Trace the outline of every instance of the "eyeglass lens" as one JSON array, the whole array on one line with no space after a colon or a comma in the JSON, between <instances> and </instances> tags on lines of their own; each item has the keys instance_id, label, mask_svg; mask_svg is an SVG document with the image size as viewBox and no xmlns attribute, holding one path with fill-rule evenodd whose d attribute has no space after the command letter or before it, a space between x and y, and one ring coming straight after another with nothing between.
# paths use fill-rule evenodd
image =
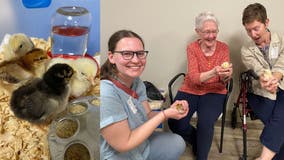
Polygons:
<instances>
[{"instance_id":1,"label":"eyeglass lens","mask_svg":"<svg viewBox=\"0 0 284 160\"><path fill-rule=\"evenodd\" d=\"M133 58L134 56L135 53L136 55L139 59L143 59L146 58L148 51L135 51L137 52L133 51L116 51L114 52L120 53L123 57L123 58L128 60Z\"/></svg>"},{"instance_id":2,"label":"eyeglass lens","mask_svg":"<svg viewBox=\"0 0 284 160\"><path fill-rule=\"evenodd\" d=\"M206 31L203 31L201 32L207 35L212 34L216 34L220 31L216 30L204 30Z\"/></svg>"}]
</instances>

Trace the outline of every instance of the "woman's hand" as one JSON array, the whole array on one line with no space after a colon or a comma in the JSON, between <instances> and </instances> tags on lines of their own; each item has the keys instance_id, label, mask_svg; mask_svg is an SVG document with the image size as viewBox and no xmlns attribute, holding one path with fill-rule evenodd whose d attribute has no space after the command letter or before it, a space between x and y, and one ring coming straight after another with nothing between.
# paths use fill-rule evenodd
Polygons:
<instances>
[{"instance_id":1,"label":"woman's hand","mask_svg":"<svg viewBox=\"0 0 284 160\"><path fill-rule=\"evenodd\" d=\"M232 64L230 63L228 67L224 68L220 66L217 66L213 69L215 69L216 75L218 75L220 79L222 82L226 82L231 78L233 69L232 68Z\"/></svg>"},{"instance_id":2,"label":"woman's hand","mask_svg":"<svg viewBox=\"0 0 284 160\"><path fill-rule=\"evenodd\" d=\"M186 100L178 100L176 101L170 106L171 107L163 111L166 117L167 118L180 119L184 117L188 114L189 108L189 106Z\"/></svg>"},{"instance_id":3,"label":"woman's hand","mask_svg":"<svg viewBox=\"0 0 284 160\"><path fill-rule=\"evenodd\" d=\"M183 118L184 117L188 114L188 110L189 110L187 101L183 100L178 100L167 109L160 112L156 112L158 113L154 115L148 120L137 128L130 128L128 121L128 119L125 119L111 124L101 129L101 135L106 139L107 143L111 145L116 151L121 152L125 152L130 150L136 147L142 143L154 132L158 125L168 118L179 119ZM145 101L143 103L144 107L149 108L148 103L149 102ZM179 105L181 105L180 106L183 111L183 112L177 110L176 106Z\"/></svg>"},{"instance_id":4,"label":"woman's hand","mask_svg":"<svg viewBox=\"0 0 284 160\"><path fill-rule=\"evenodd\" d=\"M273 94L275 94L277 92L278 84L279 86L278 79L276 77L272 76L272 77L268 79L262 74L260 77L259 82L260 80L261 87L265 89L269 92Z\"/></svg>"}]
</instances>

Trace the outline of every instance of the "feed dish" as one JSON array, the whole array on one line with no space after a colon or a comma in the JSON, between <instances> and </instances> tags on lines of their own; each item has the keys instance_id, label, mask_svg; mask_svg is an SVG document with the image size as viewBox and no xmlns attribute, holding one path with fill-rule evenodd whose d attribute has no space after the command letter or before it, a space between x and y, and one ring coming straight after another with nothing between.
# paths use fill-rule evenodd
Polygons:
<instances>
[{"instance_id":1,"label":"feed dish","mask_svg":"<svg viewBox=\"0 0 284 160\"><path fill-rule=\"evenodd\" d=\"M85 103L71 103L68 107L68 112L74 115L77 115L82 114L86 112L88 107Z\"/></svg>"},{"instance_id":2,"label":"feed dish","mask_svg":"<svg viewBox=\"0 0 284 160\"><path fill-rule=\"evenodd\" d=\"M90 153L89 149L82 143L78 142L73 142L75 143L72 143L66 147L66 149L64 153L64 160L91 160Z\"/></svg>"},{"instance_id":3,"label":"feed dish","mask_svg":"<svg viewBox=\"0 0 284 160\"><path fill-rule=\"evenodd\" d=\"M95 96L88 96L86 97L82 97L74 100L69 103L67 111L68 111L66 115L60 119L74 120L78 122L78 130L72 136L70 133L68 138L62 138L57 135L56 130L56 125L58 120L54 120L51 125L50 130L48 134L48 140L51 159L57 159L64 160L68 157L72 157L72 156L76 157L78 154L82 155L84 153L86 160L90 160L99 159L99 119L100 121L99 114L99 107L91 103L93 99L100 99ZM75 114L70 111L70 107L74 107L78 107L75 112L79 114ZM79 151L73 152L72 149L79 147ZM75 145L70 148L71 144L75 144L75 143L80 145ZM81 110L85 106L85 111ZM73 153L65 153L67 152L71 152ZM80 160L83 158L80 156ZM74 131L73 129L69 132ZM88 149L88 154L87 152Z\"/></svg>"},{"instance_id":4,"label":"feed dish","mask_svg":"<svg viewBox=\"0 0 284 160\"><path fill-rule=\"evenodd\" d=\"M64 118L62 119L61 119L56 122L55 131L57 136L61 138L70 138L70 137L75 135L76 131L77 132L79 128L79 124L77 120L69 118Z\"/></svg>"},{"instance_id":5,"label":"feed dish","mask_svg":"<svg viewBox=\"0 0 284 160\"><path fill-rule=\"evenodd\" d=\"M100 106L100 99L96 97L95 96L92 100L91 98L91 104L95 105L96 106Z\"/></svg>"}]
</instances>

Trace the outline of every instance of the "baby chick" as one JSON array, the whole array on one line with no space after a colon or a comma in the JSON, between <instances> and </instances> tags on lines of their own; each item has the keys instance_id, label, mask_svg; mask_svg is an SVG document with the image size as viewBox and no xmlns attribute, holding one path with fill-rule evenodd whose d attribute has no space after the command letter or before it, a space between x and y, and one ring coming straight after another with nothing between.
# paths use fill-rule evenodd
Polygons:
<instances>
[{"instance_id":1,"label":"baby chick","mask_svg":"<svg viewBox=\"0 0 284 160\"><path fill-rule=\"evenodd\" d=\"M69 65L65 64L56 64L51 67L44 73L43 78L36 78L32 80L27 84L20 87L12 93L10 104L11 109L18 118L30 121L31 123L40 124L50 123L52 119L56 117L59 113L65 110L68 102L68 98L70 93L69 81L73 74L73 69Z\"/></svg>"},{"instance_id":2,"label":"baby chick","mask_svg":"<svg viewBox=\"0 0 284 160\"><path fill-rule=\"evenodd\" d=\"M272 78L272 74L271 70L267 69L264 69L263 72L263 76L265 81L271 80L269 79Z\"/></svg>"},{"instance_id":3,"label":"baby chick","mask_svg":"<svg viewBox=\"0 0 284 160\"><path fill-rule=\"evenodd\" d=\"M39 48L35 48L33 49L27 53L22 57L21 56L21 60L23 63L24 67L35 75L35 77L42 77L42 76L45 71L45 67L47 62L48 62L49 58L47 53L48 52L44 50Z\"/></svg>"},{"instance_id":4,"label":"baby chick","mask_svg":"<svg viewBox=\"0 0 284 160\"><path fill-rule=\"evenodd\" d=\"M229 68L230 63L228 62L223 62L221 65L222 68L225 69Z\"/></svg>"},{"instance_id":5,"label":"baby chick","mask_svg":"<svg viewBox=\"0 0 284 160\"><path fill-rule=\"evenodd\" d=\"M73 61L72 66L75 71L75 73L71 80L70 85L71 83L71 96L75 97L79 97L85 95L95 84L95 77L97 73L97 69L98 70L96 62L92 59L91 58L87 58L81 57L83 58L79 58Z\"/></svg>"},{"instance_id":6,"label":"baby chick","mask_svg":"<svg viewBox=\"0 0 284 160\"><path fill-rule=\"evenodd\" d=\"M4 89L8 95L10 94L16 89L27 81L32 79L35 77L42 77L42 76L45 71L45 63L47 62L48 58L46 51L44 51L40 49L34 48L29 52L24 55L20 58L14 58L8 61L4 61L0 63L0 87Z\"/></svg>"},{"instance_id":7,"label":"baby chick","mask_svg":"<svg viewBox=\"0 0 284 160\"><path fill-rule=\"evenodd\" d=\"M21 57L34 48L34 45L30 38L26 36L27 35L21 33L17 33L12 35L8 34L5 35L0 47L0 53L4 61L8 61L15 58L20 57Z\"/></svg>"},{"instance_id":8,"label":"baby chick","mask_svg":"<svg viewBox=\"0 0 284 160\"><path fill-rule=\"evenodd\" d=\"M74 74L71 79L70 82L71 91L70 95L72 98L76 98L82 96L84 96L95 84L95 80L94 80L98 70L96 62L93 59L89 58L84 57L73 60L75 59L56 58L52 58L48 64L47 69L54 65L54 64L61 63L67 64L71 66L74 70Z\"/></svg>"},{"instance_id":9,"label":"baby chick","mask_svg":"<svg viewBox=\"0 0 284 160\"><path fill-rule=\"evenodd\" d=\"M24 67L23 66L22 62L17 60L14 60L10 61L5 61L1 63L0 64L0 87L9 95L16 89L28 80L32 79L34 77L33 73L32 73Z\"/></svg>"},{"instance_id":10,"label":"baby chick","mask_svg":"<svg viewBox=\"0 0 284 160\"><path fill-rule=\"evenodd\" d=\"M178 104L176 105L176 109L177 109L180 114L181 112L181 114L185 112L184 108L183 108L182 104Z\"/></svg>"}]
</instances>

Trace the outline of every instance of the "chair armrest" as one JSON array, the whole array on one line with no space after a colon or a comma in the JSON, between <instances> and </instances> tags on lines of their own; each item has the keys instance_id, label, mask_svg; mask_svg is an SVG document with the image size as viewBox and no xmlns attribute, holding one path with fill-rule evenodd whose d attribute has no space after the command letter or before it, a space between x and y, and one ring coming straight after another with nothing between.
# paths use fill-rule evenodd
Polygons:
<instances>
[{"instance_id":1,"label":"chair armrest","mask_svg":"<svg viewBox=\"0 0 284 160\"><path fill-rule=\"evenodd\" d=\"M176 75L169 81L168 86L168 91L171 105L173 102L172 87L173 83L181 76L184 76L185 78L185 73L179 73Z\"/></svg>"}]
</instances>

